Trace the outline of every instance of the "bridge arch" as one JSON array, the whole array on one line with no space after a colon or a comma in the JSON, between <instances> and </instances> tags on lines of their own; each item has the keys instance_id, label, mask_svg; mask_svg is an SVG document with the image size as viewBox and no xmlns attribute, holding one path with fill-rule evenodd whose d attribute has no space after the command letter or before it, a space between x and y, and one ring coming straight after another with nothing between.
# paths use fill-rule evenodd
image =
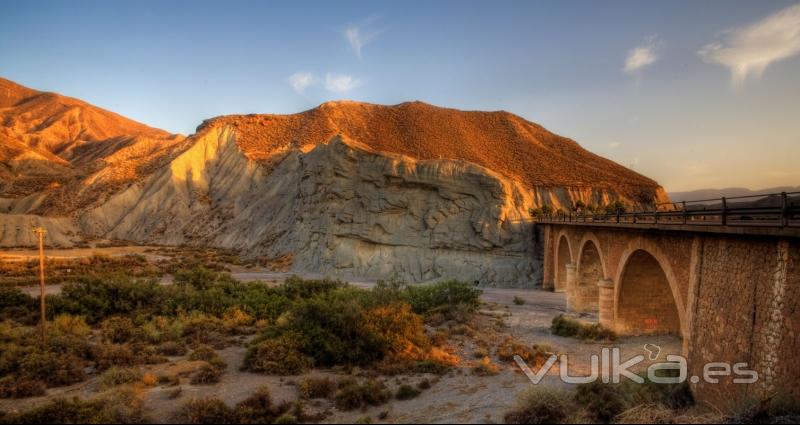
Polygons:
<instances>
[{"instance_id":1,"label":"bridge arch","mask_svg":"<svg viewBox=\"0 0 800 425\"><path fill-rule=\"evenodd\" d=\"M555 267L556 265L555 278L555 292L564 292L567 285L567 264L574 264L572 246L566 231L562 230L557 237L556 258Z\"/></svg>"},{"instance_id":2,"label":"bridge arch","mask_svg":"<svg viewBox=\"0 0 800 425\"><path fill-rule=\"evenodd\" d=\"M688 326L684 301L674 273L666 256L655 244L638 240L630 245L623 254L615 281L614 326L617 332L630 335L649 334L670 334L684 338L688 337Z\"/></svg>"},{"instance_id":3,"label":"bridge arch","mask_svg":"<svg viewBox=\"0 0 800 425\"><path fill-rule=\"evenodd\" d=\"M577 260L576 275L573 283L573 287L569 289L568 300L571 301L570 305L571 309L578 311L598 311L599 305L599 294L598 281L607 276L607 269L605 260L598 237L591 233L587 233L582 239L578 253Z\"/></svg>"}]
</instances>

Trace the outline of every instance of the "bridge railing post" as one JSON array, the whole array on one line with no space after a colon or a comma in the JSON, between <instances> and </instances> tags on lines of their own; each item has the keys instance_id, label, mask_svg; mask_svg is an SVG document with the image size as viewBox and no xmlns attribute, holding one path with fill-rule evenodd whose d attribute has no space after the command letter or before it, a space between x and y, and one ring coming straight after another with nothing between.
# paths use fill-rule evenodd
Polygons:
<instances>
[{"instance_id":1,"label":"bridge railing post","mask_svg":"<svg viewBox=\"0 0 800 425\"><path fill-rule=\"evenodd\" d=\"M726 227L728 218L727 215L728 215L727 200L724 196L722 199L721 225Z\"/></svg>"},{"instance_id":2,"label":"bridge railing post","mask_svg":"<svg viewBox=\"0 0 800 425\"><path fill-rule=\"evenodd\" d=\"M789 213L788 196L786 192L782 192L781 195L782 202L781 213L781 226L786 228L789 224L790 217Z\"/></svg>"},{"instance_id":3,"label":"bridge railing post","mask_svg":"<svg viewBox=\"0 0 800 425\"><path fill-rule=\"evenodd\" d=\"M687 224L688 222L688 213L686 209L686 201L682 201L682 210L683 220L683 224Z\"/></svg>"},{"instance_id":4,"label":"bridge railing post","mask_svg":"<svg viewBox=\"0 0 800 425\"><path fill-rule=\"evenodd\" d=\"M620 209L617 209L616 212L616 223L620 223L621 214Z\"/></svg>"}]
</instances>

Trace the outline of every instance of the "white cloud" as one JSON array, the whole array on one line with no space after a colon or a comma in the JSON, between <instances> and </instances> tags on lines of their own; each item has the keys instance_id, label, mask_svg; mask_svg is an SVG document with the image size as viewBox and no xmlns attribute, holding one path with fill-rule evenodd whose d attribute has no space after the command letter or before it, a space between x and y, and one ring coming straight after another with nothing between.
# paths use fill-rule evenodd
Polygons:
<instances>
[{"instance_id":1,"label":"white cloud","mask_svg":"<svg viewBox=\"0 0 800 425\"><path fill-rule=\"evenodd\" d=\"M641 69L654 63L659 59L657 52L659 45L658 39L654 36L647 39L645 43L630 50L628 53L623 70L629 74L637 74Z\"/></svg>"},{"instance_id":2,"label":"white cloud","mask_svg":"<svg viewBox=\"0 0 800 425\"><path fill-rule=\"evenodd\" d=\"M325 79L325 88L329 91L342 94L347 92L361 85L361 81L349 75L343 74L335 74L327 73Z\"/></svg>"},{"instance_id":3,"label":"white cloud","mask_svg":"<svg viewBox=\"0 0 800 425\"><path fill-rule=\"evenodd\" d=\"M768 66L774 62L785 59L800 53L800 3L784 9L748 26L732 29L725 32L724 41L708 44L697 52L707 62L720 64L729 68L731 72L732 83L738 85L742 83L752 74L755 78L760 78Z\"/></svg>"},{"instance_id":4,"label":"white cloud","mask_svg":"<svg viewBox=\"0 0 800 425\"><path fill-rule=\"evenodd\" d=\"M313 73L309 72L297 72L288 77L288 81L291 86L295 92L299 94L304 95L305 89L313 85L317 84L319 80Z\"/></svg>"},{"instance_id":5,"label":"white cloud","mask_svg":"<svg viewBox=\"0 0 800 425\"><path fill-rule=\"evenodd\" d=\"M365 32L363 28L359 26L353 25L346 28L344 32L344 35L350 46L350 47L356 55L359 60L363 60L362 51L365 46L383 31L375 31ZM373 21L370 18L367 22Z\"/></svg>"},{"instance_id":6,"label":"white cloud","mask_svg":"<svg viewBox=\"0 0 800 425\"><path fill-rule=\"evenodd\" d=\"M621 146L622 145L621 142L612 142L608 145L610 149L615 149Z\"/></svg>"}]
</instances>

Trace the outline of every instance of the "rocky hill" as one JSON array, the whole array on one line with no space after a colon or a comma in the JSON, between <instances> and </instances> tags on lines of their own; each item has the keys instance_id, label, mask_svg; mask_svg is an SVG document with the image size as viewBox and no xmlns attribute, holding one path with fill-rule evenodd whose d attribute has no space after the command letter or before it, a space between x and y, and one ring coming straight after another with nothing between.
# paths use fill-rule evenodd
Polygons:
<instances>
[{"instance_id":1,"label":"rocky hill","mask_svg":"<svg viewBox=\"0 0 800 425\"><path fill-rule=\"evenodd\" d=\"M295 270L346 277L359 276L423 281L442 278L457 278L489 285L529 286L539 279L530 211L540 206L567 207L578 200L599 205L619 199L638 205L667 199L656 182L587 151L573 141L551 133L540 126L506 112L465 112L416 102L387 106L345 101L327 103L300 114L228 116L206 120L188 140L144 127L129 126L135 134L120 135L121 127L109 124L101 130L84 129L82 134L95 134L89 144L71 132L45 141L35 138L38 126L4 125L3 131L14 142L2 145L64 168L49 167L53 181L68 183L35 188L29 193L0 195L0 223L4 227L0 243L6 246L27 244L29 221L40 220L52 228L53 241L68 245L80 235L129 240L141 243L207 245L241 250L245 255L290 265ZM4 117L13 117L31 95L5 95L13 105L0 110ZM20 174L17 168L6 165L0 176Z\"/></svg>"}]
</instances>

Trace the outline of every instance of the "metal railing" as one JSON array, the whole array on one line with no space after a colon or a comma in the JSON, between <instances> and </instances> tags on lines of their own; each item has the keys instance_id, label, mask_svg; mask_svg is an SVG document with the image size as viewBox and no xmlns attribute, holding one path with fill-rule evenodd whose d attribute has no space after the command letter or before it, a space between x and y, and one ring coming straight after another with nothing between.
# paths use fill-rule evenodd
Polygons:
<instances>
[{"instance_id":1,"label":"metal railing","mask_svg":"<svg viewBox=\"0 0 800 425\"><path fill-rule=\"evenodd\" d=\"M539 215L535 220L539 222L570 223L593 223L659 225L724 226L783 227L800 227L800 192L779 193L678 202L656 204L648 208L635 208L629 211L621 209L614 211L576 211Z\"/></svg>"}]
</instances>

